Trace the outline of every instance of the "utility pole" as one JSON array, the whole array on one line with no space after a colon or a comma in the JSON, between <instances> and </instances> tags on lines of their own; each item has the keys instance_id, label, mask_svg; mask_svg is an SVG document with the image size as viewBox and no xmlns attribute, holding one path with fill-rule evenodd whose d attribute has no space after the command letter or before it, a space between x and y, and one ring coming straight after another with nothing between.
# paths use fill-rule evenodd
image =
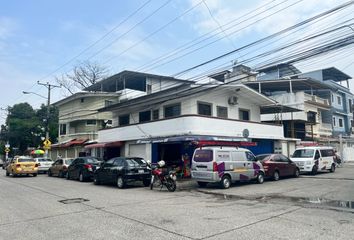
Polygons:
<instances>
[{"instance_id":1,"label":"utility pole","mask_svg":"<svg viewBox=\"0 0 354 240\"><path fill-rule=\"evenodd\" d=\"M45 142L50 142L49 137L49 127L50 109L50 103L51 91L52 89L58 87L56 88L61 88L61 85L53 85L48 82L46 83L42 83L38 81L37 80L37 84L44 86L48 89L47 105L46 122L46 133ZM48 157L48 148L46 148L45 151L45 157Z\"/></svg>"}]
</instances>

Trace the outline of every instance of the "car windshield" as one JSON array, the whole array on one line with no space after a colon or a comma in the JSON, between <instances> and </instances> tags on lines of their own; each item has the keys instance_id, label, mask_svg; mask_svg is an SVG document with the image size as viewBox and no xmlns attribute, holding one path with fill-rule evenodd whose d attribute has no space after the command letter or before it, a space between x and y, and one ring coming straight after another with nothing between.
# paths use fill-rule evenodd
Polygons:
<instances>
[{"instance_id":1,"label":"car windshield","mask_svg":"<svg viewBox=\"0 0 354 240\"><path fill-rule=\"evenodd\" d=\"M73 159L68 159L64 160L64 161L66 165L70 165L72 163Z\"/></svg>"},{"instance_id":2,"label":"car windshield","mask_svg":"<svg viewBox=\"0 0 354 240\"><path fill-rule=\"evenodd\" d=\"M146 166L146 162L143 159L139 158L130 158L126 159L126 161L129 166Z\"/></svg>"},{"instance_id":3,"label":"car windshield","mask_svg":"<svg viewBox=\"0 0 354 240\"><path fill-rule=\"evenodd\" d=\"M212 157L213 159L212 155L213 157L213 151L211 150L196 150L194 157L194 161L199 162L209 162L213 160Z\"/></svg>"},{"instance_id":4,"label":"car windshield","mask_svg":"<svg viewBox=\"0 0 354 240\"><path fill-rule=\"evenodd\" d=\"M16 161L18 162L35 162L35 160L30 158L21 158Z\"/></svg>"},{"instance_id":5,"label":"car windshield","mask_svg":"<svg viewBox=\"0 0 354 240\"><path fill-rule=\"evenodd\" d=\"M86 163L99 163L99 161L97 159L93 158L87 158L86 161Z\"/></svg>"},{"instance_id":6,"label":"car windshield","mask_svg":"<svg viewBox=\"0 0 354 240\"><path fill-rule=\"evenodd\" d=\"M264 154L260 155L257 155L256 158L258 161L264 161L268 160L271 155L272 154Z\"/></svg>"},{"instance_id":7,"label":"car windshield","mask_svg":"<svg viewBox=\"0 0 354 240\"><path fill-rule=\"evenodd\" d=\"M314 150L312 149L299 149L295 151L292 157L295 158L312 158L314 153Z\"/></svg>"},{"instance_id":8,"label":"car windshield","mask_svg":"<svg viewBox=\"0 0 354 240\"><path fill-rule=\"evenodd\" d=\"M50 159L40 158L39 157L38 162L50 162L53 160Z\"/></svg>"}]
</instances>

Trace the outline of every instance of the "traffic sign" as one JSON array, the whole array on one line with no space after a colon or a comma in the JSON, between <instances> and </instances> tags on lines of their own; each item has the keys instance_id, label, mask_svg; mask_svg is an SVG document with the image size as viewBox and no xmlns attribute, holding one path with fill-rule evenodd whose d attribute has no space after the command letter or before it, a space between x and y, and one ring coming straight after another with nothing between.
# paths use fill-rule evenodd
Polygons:
<instances>
[{"instance_id":1,"label":"traffic sign","mask_svg":"<svg viewBox=\"0 0 354 240\"><path fill-rule=\"evenodd\" d=\"M43 141L43 145L46 147L49 147L49 149L51 145L51 141L48 139L47 139Z\"/></svg>"},{"instance_id":2,"label":"traffic sign","mask_svg":"<svg viewBox=\"0 0 354 240\"><path fill-rule=\"evenodd\" d=\"M5 150L6 153L9 153L10 151L10 149L6 147Z\"/></svg>"}]
</instances>

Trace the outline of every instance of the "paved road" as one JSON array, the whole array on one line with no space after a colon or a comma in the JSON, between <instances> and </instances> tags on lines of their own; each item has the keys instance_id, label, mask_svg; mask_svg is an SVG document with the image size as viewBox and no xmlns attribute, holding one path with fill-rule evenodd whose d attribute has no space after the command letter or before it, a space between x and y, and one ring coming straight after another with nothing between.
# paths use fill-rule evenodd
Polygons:
<instances>
[{"instance_id":1,"label":"paved road","mask_svg":"<svg viewBox=\"0 0 354 240\"><path fill-rule=\"evenodd\" d=\"M302 176L297 179L285 179L278 182L268 181L261 185L252 183L246 184L236 184L228 190L221 190L214 186L200 189L195 188L195 184L185 183L180 184L181 189L173 193L134 186L121 190L113 186L96 186L91 183L83 183L39 175L38 177L5 177L4 171L0 171L0 239L140 239L289 239L354 239L354 210L350 206L354 207L354 166L349 165L332 173L320 174L316 176ZM65 204L59 201L73 198L83 198L89 200L84 202Z\"/></svg>"}]
</instances>

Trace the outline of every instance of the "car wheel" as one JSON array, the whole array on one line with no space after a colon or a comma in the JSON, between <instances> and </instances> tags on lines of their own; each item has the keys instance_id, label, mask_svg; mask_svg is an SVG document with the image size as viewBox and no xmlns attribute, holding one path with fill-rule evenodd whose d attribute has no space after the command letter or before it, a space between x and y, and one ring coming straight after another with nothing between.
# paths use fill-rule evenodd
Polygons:
<instances>
[{"instance_id":1,"label":"car wheel","mask_svg":"<svg viewBox=\"0 0 354 240\"><path fill-rule=\"evenodd\" d=\"M63 177L63 172L61 171L58 172L58 177L61 178Z\"/></svg>"},{"instance_id":2,"label":"car wheel","mask_svg":"<svg viewBox=\"0 0 354 240\"><path fill-rule=\"evenodd\" d=\"M222 177L222 179L220 183L222 188L224 189L228 189L231 185L231 180L229 176L225 175Z\"/></svg>"},{"instance_id":3,"label":"car wheel","mask_svg":"<svg viewBox=\"0 0 354 240\"><path fill-rule=\"evenodd\" d=\"M117 187L121 189L123 189L125 186L125 182L123 178L121 177L123 176L119 176L117 179Z\"/></svg>"},{"instance_id":4,"label":"car wheel","mask_svg":"<svg viewBox=\"0 0 354 240\"><path fill-rule=\"evenodd\" d=\"M312 175L316 175L317 173L317 166L315 166L317 165L313 166L311 173Z\"/></svg>"},{"instance_id":5,"label":"car wheel","mask_svg":"<svg viewBox=\"0 0 354 240\"><path fill-rule=\"evenodd\" d=\"M147 187L150 185L151 179L145 179L143 180L143 184L146 188Z\"/></svg>"},{"instance_id":6,"label":"car wheel","mask_svg":"<svg viewBox=\"0 0 354 240\"><path fill-rule=\"evenodd\" d=\"M333 172L331 173L335 172L335 164L332 164L331 167L330 172Z\"/></svg>"},{"instance_id":7,"label":"car wheel","mask_svg":"<svg viewBox=\"0 0 354 240\"><path fill-rule=\"evenodd\" d=\"M35 173L31 175L33 175L33 177L35 177L37 176L37 173Z\"/></svg>"},{"instance_id":8,"label":"car wheel","mask_svg":"<svg viewBox=\"0 0 354 240\"><path fill-rule=\"evenodd\" d=\"M262 184L264 181L264 173L263 172L259 172L257 176L257 179L256 180L258 184Z\"/></svg>"},{"instance_id":9,"label":"car wheel","mask_svg":"<svg viewBox=\"0 0 354 240\"><path fill-rule=\"evenodd\" d=\"M280 178L280 176L279 171L274 171L273 178L274 181L278 181Z\"/></svg>"},{"instance_id":10,"label":"car wheel","mask_svg":"<svg viewBox=\"0 0 354 240\"><path fill-rule=\"evenodd\" d=\"M294 177L298 178L300 174L300 171L297 167L295 170Z\"/></svg>"},{"instance_id":11,"label":"car wheel","mask_svg":"<svg viewBox=\"0 0 354 240\"><path fill-rule=\"evenodd\" d=\"M199 187L206 187L207 186L207 182L202 182L198 181L197 183Z\"/></svg>"},{"instance_id":12,"label":"car wheel","mask_svg":"<svg viewBox=\"0 0 354 240\"><path fill-rule=\"evenodd\" d=\"M9 176L10 174L6 169L6 176Z\"/></svg>"},{"instance_id":13,"label":"car wheel","mask_svg":"<svg viewBox=\"0 0 354 240\"><path fill-rule=\"evenodd\" d=\"M48 177L49 175L51 178L52 174L51 170L50 170L46 173L48 173Z\"/></svg>"},{"instance_id":14,"label":"car wheel","mask_svg":"<svg viewBox=\"0 0 354 240\"><path fill-rule=\"evenodd\" d=\"M100 182L97 176L98 175L94 175L93 182L95 185L100 185Z\"/></svg>"},{"instance_id":15,"label":"car wheel","mask_svg":"<svg viewBox=\"0 0 354 240\"><path fill-rule=\"evenodd\" d=\"M151 177L150 184L150 190L153 190L155 178L153 174Z\"/></svg>"},{"instance_id":16,"label":"car wheel","mask_svg":"<svg viewBox=\"0 0 354 240\"><path fill-rule=\"evenodd\" d=\"M80 182L84 182L85 180L84 176L82 172L80 172L79 176L79 180Z\"/></svg>"}]
</instances>

